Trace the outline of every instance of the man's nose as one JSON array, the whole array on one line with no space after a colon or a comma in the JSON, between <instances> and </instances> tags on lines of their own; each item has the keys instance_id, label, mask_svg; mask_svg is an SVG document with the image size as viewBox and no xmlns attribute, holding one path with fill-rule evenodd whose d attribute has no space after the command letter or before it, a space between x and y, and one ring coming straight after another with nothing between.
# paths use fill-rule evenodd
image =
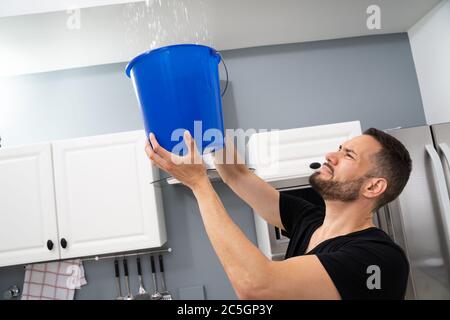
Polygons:
<instances>
[{"instance_id":1,"label":"man's nose","mask_svg":"<svg viewBox=\"0 0 450 320\"><path fill-rule=\"evenodd\" d=\"M337 152L329 152L331 153L327 153L325 157L326 161L330 163L330 164L334 166L338 164L339 158L339 153Z\"/></svg>"}]
</instances>

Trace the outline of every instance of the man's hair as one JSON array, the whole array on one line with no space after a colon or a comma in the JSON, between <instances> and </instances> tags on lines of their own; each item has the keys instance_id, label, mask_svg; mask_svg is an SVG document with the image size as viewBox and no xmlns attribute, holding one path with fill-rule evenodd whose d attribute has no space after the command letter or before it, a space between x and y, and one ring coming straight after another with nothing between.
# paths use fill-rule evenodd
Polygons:
<instances>
[{"instance_id":1,"label":"man's hair","mask_svg":"<svg viewBox=\"0 0 450 320\"><path fill-rule=\"evenodd\" d=\"M375 167L370 174L377 177L384 177L387 181L387 188L377 201L374 209L377 210L386 204L390 202L399 196L408 181L412 168L412 162L408 151L402 143L392 136L382 131L375 128L370 128L364 132L365 135L369 135L379 142L382 147L380 151L375 154L373 161Z\"/></svg>"}]
</instances>

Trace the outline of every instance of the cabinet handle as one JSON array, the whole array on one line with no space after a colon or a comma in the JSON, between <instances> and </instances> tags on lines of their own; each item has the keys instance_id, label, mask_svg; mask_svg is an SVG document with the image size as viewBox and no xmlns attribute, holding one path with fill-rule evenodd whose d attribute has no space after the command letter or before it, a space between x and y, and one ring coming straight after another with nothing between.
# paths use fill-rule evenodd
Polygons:
<instances>
[{"instance_id":1,"label":"cabinet handle","mask_svg":"<svg viewBox=\"0 0 450 320\"><path fill-rule=\"evenodd\" d=\"M47 242L47 246L48 250L52 251L51 250L53 249L54 245L52 240L48 240Z\"/></svg>"},{"instance_id":2,"label":"cabinet handle","mask_svg":"<svg viewBox=\"0 0 450 320\"><path fill-rule=\"evenodd\" d=\"M65 249L67 246L67 242L65 238L62 238L60 242L62 248Z\"/></svg>"}]
</instances>

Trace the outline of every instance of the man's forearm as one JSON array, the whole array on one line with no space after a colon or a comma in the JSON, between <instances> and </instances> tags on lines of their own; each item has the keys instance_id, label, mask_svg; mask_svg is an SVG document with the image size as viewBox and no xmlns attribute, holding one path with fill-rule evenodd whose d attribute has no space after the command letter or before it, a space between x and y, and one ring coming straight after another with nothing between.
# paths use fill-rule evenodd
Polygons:
<instances>
[{"instance_id":1,"label":"man's forearm","mask_svg":"<svg viewBox=\"0 0 450 320\"><path fill-rule=\"evenodd\" d=\"M252 290L264 290L264 287L267 282L270 261L253 245L239 228L232 220L226 211L220 199L208 179L202 179L193 189L194 194L198 202L201 215L209 238L233 286L240 297L246 297L247 293Z\"/></svg>"},{"instance_id":2,"label":"man's forearm","mask_svg":"<svg viewBox=\"0 0 450 320\"><path fill-rule=\"evenodd\" d=\"M284 229L281 220L279 210L279 192L273 187L252 172L244 165L216 165L219 172L225 183L244 201L258 214L271 225Z\"/></svg>"}]
</instances>

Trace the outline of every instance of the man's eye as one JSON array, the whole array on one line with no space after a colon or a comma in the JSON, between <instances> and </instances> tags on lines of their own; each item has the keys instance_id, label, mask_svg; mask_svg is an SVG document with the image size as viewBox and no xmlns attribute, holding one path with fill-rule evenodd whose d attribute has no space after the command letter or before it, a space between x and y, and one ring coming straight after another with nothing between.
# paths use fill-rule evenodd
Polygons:
<instances>
[{"instance_id":1,"label":"man's eye","mask_svg":"<svg viewBox=\"0 0 450 320\"><path fill-rule=\"evenodd\" d=\"M352 159L353 159L355 158L348 153L345 155L349 157Z\"/></svg>"}]
</instances>

